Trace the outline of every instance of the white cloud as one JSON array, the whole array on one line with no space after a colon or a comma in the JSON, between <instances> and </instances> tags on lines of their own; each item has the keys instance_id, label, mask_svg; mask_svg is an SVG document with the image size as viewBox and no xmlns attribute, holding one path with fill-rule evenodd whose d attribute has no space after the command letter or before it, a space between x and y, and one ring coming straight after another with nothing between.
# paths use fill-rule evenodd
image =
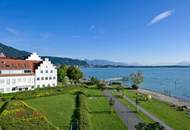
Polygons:
<instances>
[{"instance_id":1,"label":"white cloud","mask_svg":"<svg viewBox=\"0 0 190 130\"><path fill-rule=\"evenodd\" d=\"M91 31L95 29L95 25L91 25L89 29L89 31Z\"/></svg>"},{"instance_id":2,"label":"white cloud","mask_svg":"<svg viewBox=\"0 0 190 130\"><path fill-rule=\"evenodd\" d=\"M16 29L9 27L8 26L5 30L17 36L19 35L19 33Z\"/></svg>"},{"instance_id":3,"label":"white cloud","mask_svg":"<svg viewBox=\"0 0 190 130\"><path fill-rule=\"evenodd\" d=\"M159 22L164 19L168 18L170 16L174 13L174 10L170 10L166 11L156 16L150 21L148 25L152 25Z\"/></svg>"}]
</instances>

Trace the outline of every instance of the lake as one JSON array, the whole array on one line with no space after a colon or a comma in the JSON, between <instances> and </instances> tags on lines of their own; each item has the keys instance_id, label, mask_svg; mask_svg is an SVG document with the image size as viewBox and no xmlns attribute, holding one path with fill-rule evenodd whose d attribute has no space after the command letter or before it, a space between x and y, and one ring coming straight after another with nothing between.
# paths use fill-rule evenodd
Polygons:
<instances>
[{"instance_id":1,"label":"lake","mask_svg":"<svg viewBox=\"0 0 190 130\"><path fill-rule=\"evenodd\" d=\"M82 70L84 73L86 78L93 76L97 77L99 79L106 79L119 77L128 76L132 73L135 72L139 71L143 72L144 76L144 83L143 83L140 85L142 88L150 90L159 92L164 94L167 95L179 98L183 100L190 100L190 68L82 68Z\"/></svg>"}]
</instances>

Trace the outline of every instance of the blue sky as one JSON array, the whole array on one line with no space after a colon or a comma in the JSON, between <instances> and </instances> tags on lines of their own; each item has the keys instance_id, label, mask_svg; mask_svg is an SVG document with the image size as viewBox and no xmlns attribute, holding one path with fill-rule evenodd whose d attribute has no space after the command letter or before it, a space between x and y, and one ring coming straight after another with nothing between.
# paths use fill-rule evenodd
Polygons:
<instances>
[{"instance_id":1,"label":"blue sky","mask_svg":"<svg viewBox=\"0 0 190 130\"><path fill-rule=\"evenodd\" d=\"M129 63L138 62L144 64L173 63L183 61L190 61L190 0L8 0L0 0L0 42L24 50L32 52L36 52L42 55L60 56L64 57L96 59L104 59Z\"/></svg>"}]
</instances>

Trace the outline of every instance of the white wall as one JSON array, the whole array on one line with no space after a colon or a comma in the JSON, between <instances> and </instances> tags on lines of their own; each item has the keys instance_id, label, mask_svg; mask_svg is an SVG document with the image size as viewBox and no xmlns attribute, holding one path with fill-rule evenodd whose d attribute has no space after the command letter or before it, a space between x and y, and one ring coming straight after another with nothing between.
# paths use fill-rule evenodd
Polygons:
<instances>
[{"instance_id":1,"label":"white wall","mask_svg":"<svg viewBox=\"0 0 190 130\"><path fill-rule=\"evenodd\" d=\"M36 54L38 53L33 53L25 60L38 61L42 61L42 59Z\"/></svg>"},{"instance_id":2,"label":"white wall","mask_svg":"<svg viewBox=\"0 0 190 130\"><path fill-rule=\"evenodd\" d=\"M15 92L19 90L12 91L12 89L16 87L19 88L23 88L24 91L24 88L28 88L29 90L33 88L31 87L34 86L34 75L30 76L32 75L28 76L16 76L4 77L0 77L0 93L4 93Z\"/></svg>"},{"instance_id":3,"label":"white wall","mask_svg":"<svg viewBox=\"0 0 190 130\"><path fill-rule=\"evenodd\" d=\"M35 71L35 87L49 87L47 86L52 87L57 86L57 70L55 66L47 59L45 59Z\"/></svg>"},{"instance_id":4,"label":"white wall","mask_svg":"<svg viewBox=\"0 0 190 130\"><path fill-rule=\"evenodd\" d=\"M13 90L15 91L11 90L16 87L21 89L22 87L22 92L26 88L29 90L34 89L38 87L52 87L57 86L57 70L55 66L47 59L45 59L38 67L35 71L35 75L21 76L14 76L4 77L0 77L0 93L7 93L19 91L21 90ZM27 60L43 60L35 53L33 53ZM17 74L19 73L20 75L22 71L23 73L23 70L16 71L12 71L6 70L8 71L3 71L4 74L5 72L11 74L15 73Z\"/></svg>"}]
</instances>

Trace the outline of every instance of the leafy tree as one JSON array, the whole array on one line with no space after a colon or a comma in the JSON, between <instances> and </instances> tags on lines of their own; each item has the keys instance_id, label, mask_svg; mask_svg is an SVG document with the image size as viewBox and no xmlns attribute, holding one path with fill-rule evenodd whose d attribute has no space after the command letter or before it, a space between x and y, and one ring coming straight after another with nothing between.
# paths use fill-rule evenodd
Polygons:
<instances>
[{"instance_id":1,"label":"leafy tree","mask_svg":"<svg viewBox=\"0 0 190 130\"><path fill-rule=\"evenodd\" d=\"M135 126L135 128L138 130L164 130L166 129L157 122L154 123L148 123L150 124L140 123Z\"/></svg>"},{"instance_id":2,"label":"leafy tree","mask_svg":"<svg viewBox=\"0 0 190 130\"><path fill-rule=\"evenodd\" d=\"M67 71L67 75L70 80L75 80L73 81L77 82L81 79L83 78L83 73L80 69L80 68L75 66L72 66L68 67Z\"/></svg>"},{"instance_id":3,"label":"leafy tree","mask_svg":"<svg viewBox=\"0 0 190 130\"><path fill-rule=\"evenodd\" d=\"M67 74L67 69L69 68L65 65L62 65L58 70L58 81L61 82L62 82L62 87L64 85Z\"/></svg>"},{"instance_id":4,"label":"leafy tree","mask_svg":"<svg viewBox=\"0 0 190 130\"><path fill-rule=\"evenodd\" d=\"M114 101L111 97L109 100L109 105L111 106L111 110L113 113L113 107L115 103L115 99Z\"/></svg>"},{"instance_id":5,"label":"leafy tree","mask_svg":"<svg viewBox=\"0 0 190 130\"><path fill-rule=\"evenodd\" d=\"M102 82L100 82L97 84L97 88L102 90L106 89L106 83Z\"/></svg>"},{"instance_id":6,"label":"leafy tree","mask_svg":"<svg viewBox=\"0 0 190 130\"><path fill-rule=\"evenodd\" d=\"M93 75L90 79L90 83L93 85L95 85L99 83L99 80L95 77Z\"/></svg>"},{"instance_id":7,"label":"leafy tree","mask_svg":"<svg viewBox=\"0 0 190 130\"><path fill-rule=\"evenodd\" d=\"M143 73L139 71L140 72L134 73L133 72L130 76L130 78L132 82L133 83L132 88L137 89L140 87L138 85L142 83L144 81L144 77Z\"/></svg>"}]
</instances>

